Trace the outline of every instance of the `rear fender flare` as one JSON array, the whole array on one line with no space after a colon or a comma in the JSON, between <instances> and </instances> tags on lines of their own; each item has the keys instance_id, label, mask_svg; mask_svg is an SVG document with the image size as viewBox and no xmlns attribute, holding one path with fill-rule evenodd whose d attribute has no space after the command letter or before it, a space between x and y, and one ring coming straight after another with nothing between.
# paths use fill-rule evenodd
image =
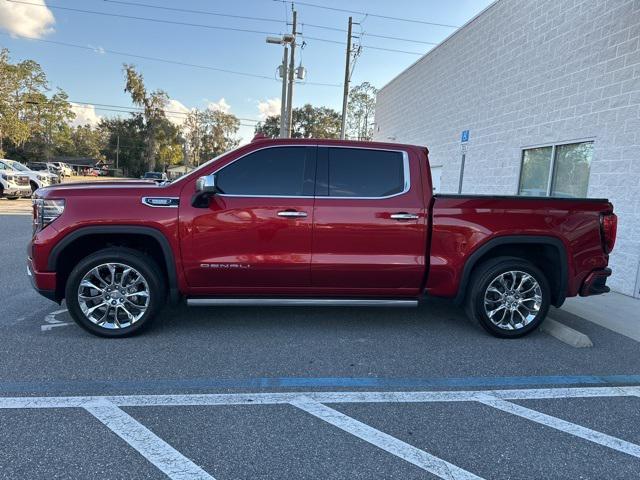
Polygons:
<instances>
[{"instance_id":1,"label":"rear fender flare","mask_svg":"<svg viewBox=\"0 0 640 480\"><path fill-rule=\"evenodd\" d=\"M566 297L568 285L568 263L569 259L566 248L562 241L558 237L544 236L500 236L487 241L474 250L468 257L464 265L457 293L454 299L455 304L462 304L466 295L469 281L472 273L479 260L488 252L494 248L507 245L526 244L550 245L556 249L561 260L559 266L560 270L559 287L556 293L556 300L553 305L557 307L562 305Z\"/></svg>"}]
</instances>

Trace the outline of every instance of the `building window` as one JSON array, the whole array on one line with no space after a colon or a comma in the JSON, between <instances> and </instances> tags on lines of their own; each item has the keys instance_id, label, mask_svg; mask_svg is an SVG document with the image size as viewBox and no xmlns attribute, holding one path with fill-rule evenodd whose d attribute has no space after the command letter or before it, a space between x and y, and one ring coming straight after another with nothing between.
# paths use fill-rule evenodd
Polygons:
<instances>
[{"instance_id":1,"label":"building window","mask_svg":"<svg viewBox=\"0 0 640 480\"><path fill-rule=\"evenodd\" d=\"M526 196L583 197L587 196L590 167L593 155L593 142L576 143L532 148L523 150L522 164L518 194Z\"/></svg>"}]
</instances>

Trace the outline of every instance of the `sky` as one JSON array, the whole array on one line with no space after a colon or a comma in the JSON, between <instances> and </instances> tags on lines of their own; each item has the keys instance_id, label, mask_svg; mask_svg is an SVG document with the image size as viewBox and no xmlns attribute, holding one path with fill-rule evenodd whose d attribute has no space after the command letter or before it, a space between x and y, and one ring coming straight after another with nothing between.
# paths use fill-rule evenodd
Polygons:
<instances>
[{"instance_id":1,"label":"sky","mask_svg":"<svg viewBox=\"0 0 640 480\"><path fill-rule=\"evenodd\" d=\"M235 114L241 119L240 135L245 142L252 138L255 122L273 114L279 114L281 87L276 70L282 58L282 46L265 43L266 36L290 32L292 2L279 0L145 0L0 0L0 47L9 48L12 61L32 59L41 64L52 87L62 88L76 105L76 123L95 123L103 116L128 115L114 110L133 105L124 89L123 63L132 63L142 73L148 90L163 89L172 99L167 109L169 118L179 123L189 109L210 107ZM351 77L352 85L367 81L379 88L383 86L462 25L490 4L492 0L306 0L294 3L299 22L296 62L306 68L308 77L294 88L294 107L309 103L341 110L345 59L346 31L349 15L353 16L355 41L362 46ZM206 68L162 62L128 55L157 58ZM242 75L215 69L246 73L257 76ZM194 10L199 12L174 11L170 8ZM100 12L110 15L80 12L76 10ZM383 38L379 36L396 37L412 41ZM403 18L398 20L379 16Z\"/></svg>"}]
</instances>

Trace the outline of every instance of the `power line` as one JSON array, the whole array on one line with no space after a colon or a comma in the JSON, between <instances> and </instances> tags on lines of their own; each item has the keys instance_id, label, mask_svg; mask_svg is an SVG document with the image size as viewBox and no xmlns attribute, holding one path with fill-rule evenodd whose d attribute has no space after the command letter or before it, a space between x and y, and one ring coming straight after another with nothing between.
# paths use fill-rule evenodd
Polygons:
<instances>
[{"instance_id":1,"label":"power line","mask_svg":"<svg viewBox=\"0 0 640 480\"><path fill-rule=\"evenodd\" d=\"M266 22L282 24L288 22L288 16L286 21L278 20L273 18L246 16L201 10L197 10L182 8L161 6L144 3L119 0L96 0L104 2L128 6L134 6L153 9L178 12L216 16L240 19ZM437 42L431 42L375 33L367 33L368 36L378 38L414 43L432 45L437 45ZM309 27L345 33L346 30L339 28L323 25L304 23L303 25ZM284 2L286 10L286 2Z\"/></svg>"},{"instance_id":2,"label":"power line","mask_svg":"<svg viewBox=\"0 0 640 480\"><path fill-rule=\"evenodd\" d=\"M231 74L249 77L264 79L272 81L277 81L274 77L255 73L245 72L205 65L195 64L174 60L156 57L142 55L90 46L43 39L21 35L11 35L0 31L0 35L17 37L54 45L91 51L95 53L103 53L153 61L183 66L214 71ZM334 84L318 82L304 82L305 85L341 87L341 84Z\"/></svg>"},{"instance_id":3,"label":"power line","mask_svg":"<svg viewBox=\"0 0 640 480\"><path fill-rule=\"evenodd\" d=\"M97 0L99 1L116 4L131 6L135 6L160 10L189 13L223 17L259 21L282 24L287 22L273 18L257 17L238 15L209 11L188 9L182 8L161 6L143 3L118 0Z\"/></svg>"},{"instance_id":4,"label":"power line","mask_svg":"<svg viewBox=\"0 0 640 480\"><path fill-rule=\"evenodd\" d=\"M405 38L373 33L366 32L365 35L370 37L377 38L407 42L412 43L424 44L429 45L438 45L438 42L432 42L419 40L409 39ZM344 33L348 32L343 29L339 28L320 25L307 23L303 23L302 25L308 27L316 28Z\"/></svg>"},{"instance_id":5,"label":"power line","mask_svg":"<svg viewBox=\"0 0 640 480\"><path fill-rule=\"evenodd\" d=\"M162 6L138 2L119 0L96 0L98 1L128 6L134 6L152 9L167 11L188 13L214 16L248 20L282 24L288 22L288 16L286 21L279 20L274 18L259 17L238 15L202 10L197 10L182 8ZM374 33L366 33L370 37L394 40L399 41L431 45L437 45L437 43L394 36ZM303 25L314 28L346 33L346 30L339 28L323 25L304 23ZM286 10L286 2L284 2Z\"/></svg>"},{"instance_id":6,"label":"power line","mask_svg":"<svg viewBox=\"0 0 640 480\"><path fill-rule=\"evenodd\" d=\"M107 104L88 102L73 100L67 100L71 103L77 104L76 106L84 108L89 108L93 107L97 109L97 107L107 107L121 109L128 109L132 110L131 113L141 113L144 109L143 107L131 106L132 107L117 105ZM185 116L192 112L175 111L163 109L166 115L167 114L183 115ZM237 117L239 120L257 122L261 121L261 120L249 118Z\"/></svg>"},{"instance_id":7,"label":"power line","mask_svg":"<svg viewBox=\"0 0 640 480\"><path fill-rule=\"evenodd\" d=\"M402 53L420 56L424 55L424 53L387 48L368 45L360 44L361 47L376 50L386 51L391 52L398 53ZM302 34L302 36L306 39L335 44L341 45L345 45L344 41L340 41L328 39L309 36Z\"/></svg>"},{"instance_id":8,"label":"power line","mask_svg":"<svg viewBox=\"0 0 640 480\"><path fill-rule=\"evenodd\" d=\"M281 35L278 33L248 29L244 29L232 27L226 27L186 22L182 22L160 19L103 12L91 10L86 10L54 5L37 4L21 0L4 0L8 2L39 7L56 9L81 13L112 17L167 24L220 30L265 35ZM404 53L416 55L423 55L423 53L411 52L402 50L371 46L366 46L366 48L397 53ZM343 43L326 39L310 37L305 37L307 38L330 43ZM392 37L375 34L381 38L390 38ZM397 40L406 40L408 39L392 38ZM432 42L419 42L429 44ZM373 37L374 34L367 34Z\"/></svg>"},{"instance_id":9,"label":"power line","mask_svg":"<svg viewBox=\"0 0 640 480\"><path fill-rule=\"evenodd\" d=\"M422 20L390 16L359 11L325 6L296 0L295 4L316 8L360 15L365 16L385 19L390 20L406 22L437 26L451 28L459 28L459 26L452 25L432 22ZM285 3L290 3L292 0L273 0Z\"/></svg>"},{"instance_id":10,"label":"power line","mask_svg":"<svg viewBox=\"0 0 640 480\"><path fill-rule=\"evenodd\" d=\"M48 4L38 4L20 0L4 0L9 2L39 7L48 8L90 14L113 17L160 23L212 29L266 35L279 35L278 33L256 30L231 27L226 27L195 23L174 21L154 18L102 12L93 10L87 10Z\"/></svg>"}]
</instances>

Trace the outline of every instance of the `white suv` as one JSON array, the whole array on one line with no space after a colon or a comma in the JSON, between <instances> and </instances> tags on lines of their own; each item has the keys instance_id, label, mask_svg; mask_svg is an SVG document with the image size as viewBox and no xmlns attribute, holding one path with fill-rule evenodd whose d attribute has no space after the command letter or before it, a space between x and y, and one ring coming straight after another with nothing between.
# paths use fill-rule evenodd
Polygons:
<instances>
[{"instance_id":1,"label":"white suv","mask_svg":"<svg viewBox=\"0 0 640 480\"><path fill-rule=\"evenodd\" d=\"M64 176L72 176L74 173L73 169L66 163L64 162L60 162L56 161L58 162L50 162L55 168L59 169L61 175Z\"/></svg>"},{"instance_id":2,"label":"white suv","mask_svg":"<svg viewBox=\"0 0 640 480\"><path fill-rule=\"evenodd\" d=\"M32 192L28 176L20 173L9 166L2 160L0 163L0 197L5 197L12 200L21 197L29 197Z\"/></svg>"},{"instance_id":3,"label":"white suv","mask_svg":"<svg viewBox=\"0 0 640 480\"><path fill-rule=\"evenodd\" d=\"M31 189L32 192L39 188L48 186L59 183L61 182L58 176L47 171L35 171L30 169L26 166L14 160L4 159L0 159L0 163L19 173L19 174L28 176Z\"/></svg>"}]
</instances>

